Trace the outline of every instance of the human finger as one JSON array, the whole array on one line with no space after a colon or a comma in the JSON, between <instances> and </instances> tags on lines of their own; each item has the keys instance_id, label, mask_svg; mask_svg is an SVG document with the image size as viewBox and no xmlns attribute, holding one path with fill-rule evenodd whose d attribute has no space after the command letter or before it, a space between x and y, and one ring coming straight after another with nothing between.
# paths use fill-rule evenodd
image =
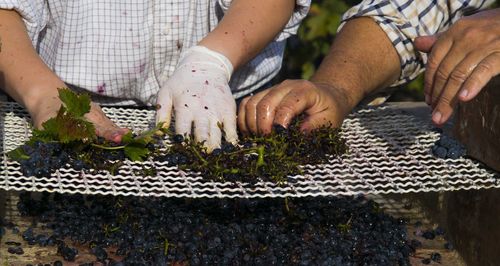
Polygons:
<instances>
[{"instance_id":1,"label":"human finger","mask_svg":"<svg viewBox=\"0 0 500 266\"><path fill-rule=\"evenodd\" d=\"M457 98L460 89L464 83L470 75L479 62L485 58L482 52L472 52L465 57L451 72L444 88L436 101L437 102L434 109L432 118L433 122L437 124L441 124L447 121L452 114Z\"/></svg>"},{"instance_id":2,"label":"human finger","mask_svg":"<svg viewBox=\"0 0 500 266\"><path fill-rule=\"evenodd\" d=\"M245 122L247 127L249 131L250 132L254 134L258 134L257 117L257 106L260 101L269 91L270 90L267 90L260 92L250 98L246 104L245 109Z\"/></svg>"},{"instance_id":3,"label":"human finger","mask_svg":"<svg viewBox=\"0 0 500 266\"><path fill-rule=\"evenodd\" d=\"M272 89L261 99L256 107L256 121L258 133L263 135L271 133L276 111L276 109L280 104L283 99L288 93L294 89L296 82L294 81L285 81Z\"/></svg>"},{"instance_id":4,"label":"human finger","mask_svg":"<svg viewBox=\"0 0 500 266\"><path fill-rule=\"evenodd\" d=\"M443 57L439 66L435 71L434 80L431 95L430 93L431 101L431 105L434 109L440 98L447 83L452 79L464 79L465 72L454 72L455 76L451 76L456 69L460 62L464 60L467 55L464 51L463 47L455 44L449 50L445 57Z\"/></svg>"},{"instance_id":5,"label":"human finger","mask_svg":"<svg viewBox=\"0 0 500 266\"><path fill-rule=\"evenodd\" d=\"M174 108L175 116L175 130L176 134L180 134L189 137L191 134L194 117L193 113L189 110L189 108L185 105L179 104L182 106L175 106Z\"/></svg>"},{"instance_id":6,"label":"human finger","mask_svg":"<svg viewBox=\"0 0 500 266\"><path fill-rule=\"evenodd\" d=\"M234 111L229 111L224 113L223 112L222 122L225 136L225 140L233 144L237 144L238 138L236 127L236 117Z\"/></svg>"},{"instance_id":7,"label":"human finger","mask_svg":"<svg viewBox=\"0 0 500 266\"><path fill-rule=\"evenodd\" d=\"M207 147L207 151L210 152L217 148L220 148L221 144L222 133L217 121L211 121L209 122L208 133L209 131L208 137L205 144L205 147Z\"/></svg>"},{"instance_id":8,"label":"human finger","mask_svg":"<svg viewBox=\"0 0 500 266\"><path fill-rule=\"evenodd\" d=\"M238 127L241 133L245 135L247 135L249 132L248 128L246 124L246 105L248 101L252 96L247 96L249 97L246 97L242 100L241 101L238 107L238 112L237 117Z\"/></svg>"},{"instance_id":9,"label":"human finger","mask_svg":"<svg viewBox=\"0 0 500 266\"><path fill-rule=\"evenodd\" d=\"M91 109L89 113L85 116L88 121L92 122L95 128L96 135L117 143L121 142L122 136L127 133L129 129L122 128L118 126L105 115L100 106L94 103L91 103Z\"/></svg>"},{"instance_id":10,"label":"human finger","mask_svg":"<svg viewBox=\"0 0 500 266\"><path fill-rule=\"evenodd\" d=\"M460 101L468 101L474 98L489 81L494 77L500 74L500 53L497 52L490 55L481 61L474 69L468 78L463 85L460 91L459 96Z\"/></svg>"},{"instance_id":11,"label":"human finger","mask_svg":"<svg viewBox=\"0 0 500 266\"><path fill-rule=\"evenodd\" d=\"M420 36L416 38L415 37L414 44L416 49L421 52L427 53L431 52L433 46L438 39L438 36L440 35L431 35L429 36Z\"/></svg>"},{"instance_id":12,"label":"human finger","mask_svg":"<svg viewBox=\"0 0 500 266\"><path fill-rule=\"evenodd\" d=\"M306 87L299 87L295 89L290 91L285 95L277 108L274 120L274 124L278 124L283 126L288 127L293 118L310 108L315 104L315 95L314 90L307 89Z\"/></svg>"},{"instance_id":13,"label":"human finger","mask_svg":"<svg viewBox=\"0 0 500 266\"><path fill-rule=\"evenodd\" d=\"M172 104L172 99L170 93L170 91L166 89L162 89L158 94L157 105L158 108L156 114L156 123L158 123L163 122L165 127L169 127L170 125L171 120Z\"/></svg>"},{"instance_id":14,"label":"human finger","mask_svg":"<svg viewBox=\"0 0 500 266\"><path fill-rule=\"evenodd\" d=\"M445 35L437 41L434 45L431 52L428 57L427 67L425 72L424 81L424 90L425 100L428 105L432 105L432 97L436 72L441 63L442 59L446 56L453 44L454 43Z\"/></svg>"}]
</instances>

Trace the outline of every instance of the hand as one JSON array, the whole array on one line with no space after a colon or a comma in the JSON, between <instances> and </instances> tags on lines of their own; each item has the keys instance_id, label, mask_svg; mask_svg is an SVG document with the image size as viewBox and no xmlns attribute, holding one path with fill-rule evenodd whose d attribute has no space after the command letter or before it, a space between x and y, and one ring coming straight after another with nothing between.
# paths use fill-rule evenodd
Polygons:
<instances>
[{"instance_id":1,"label":"hand","mask_svg":"<svg viewBox=\"0 0 500 266\"><path fill-rule=\"evenodd\" d=\"M345 91L322 83L317 83L304 80L286 80L280 84L257 94L243 99L239 107L238 120L239 129L244 133L263 134L270 134L273 124L277 124L288 127L293 118L302 113L306 115L301 125L301 129L305 131L309 131L324 125L330 124L335 127L339 127L345 117L351 110L349 98Z\"/></svg>"},{"instance_id":2,"label":"hand","mask_svg":"<svg viewBox=\"0 0 500 266\"><path fill-rule=\"evenodd\" d=\"M91 111L84 116L88 119L87 120L93 123L96 130L96 135L117 143L121 142L122 136L127 133L129 129L119 127L107 117L98 105L94 103L91 103ZM51 117L55 117L62 103L56 95L51 96L49 95L43 95L43 101L38 101L41 103L33 107L29 111L35 128L41 129L43 128L42 124Z\"/></svg>"},{"instance_id":3,"label":"hand","mask_svg":"<svg viewBox=\"0 0 500 266\"><path fill-rule=\"evenodd\" d=\"M228 84L233 68L229 60L223 55L201 46L195 46L182 54L178 65L172 76L165 81L161 81L161 88L159 92L157 102L159 106L157 113L157 122L164 122L166 127L170 125L172 106L175 113L175 133L190 136L193 129L196 141L204 141L208 151L220 147L222 135L221 129L224 130L226 141L233 143L237 143L236 122L236 104Z\"/></svg>"},{"instance_id":4,"label":"hand","mask_svg":"<svg viewBox=\"0 0 500 266\"><path fill-rule=\"evenodd\" d=\"M465 102L474 98L488 82L492 78L500 73L500 9L485 11L460 19L445 32L434 36L417 37L414 42L417 50L429 53L427 68L425 74L425 87L424 91L427 104L431 105L433 109L432 121L440 126L449 119L458 100Z\"/></svg>"}]
</instances>

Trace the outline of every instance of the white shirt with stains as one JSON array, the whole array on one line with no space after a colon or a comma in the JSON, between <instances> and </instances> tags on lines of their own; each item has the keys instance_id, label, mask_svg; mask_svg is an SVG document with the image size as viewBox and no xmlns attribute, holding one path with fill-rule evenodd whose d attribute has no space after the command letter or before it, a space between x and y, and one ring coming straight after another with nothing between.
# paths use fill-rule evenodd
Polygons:
<instances>
[{"instance_id":1,"label":"white shirt with stains","mask_svg":"<svg viewBox=\"0 0 500 266\"><path fill-rule=\"evenodd\" d=\"M0 8L16 10L22 16L34 46L46 64L68 85L94 93L97 102L111 104L140 104L155 105L160 80L173 74L181 51L195 45L215 27L229 7L231 0L98 0L91 1L54 0L0 0ZM236 98L243 96L264 85L277 74L281 66L286 39L297 31L299 24L308 12L310 0L296 0L295 11L283 31L257 56L249 63L239 68L232 76L230 84L233 94Z\"/></svg>"}]
</instances>

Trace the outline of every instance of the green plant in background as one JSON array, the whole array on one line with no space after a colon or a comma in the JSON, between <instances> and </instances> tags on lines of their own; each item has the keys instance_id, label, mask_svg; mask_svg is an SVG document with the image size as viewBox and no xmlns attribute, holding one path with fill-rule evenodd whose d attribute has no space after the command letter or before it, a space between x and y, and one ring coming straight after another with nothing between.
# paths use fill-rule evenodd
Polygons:
<instances>
[{"instance_id":1,"label":"green plant in background","mask_svg":"<svg viewBox=\"0 0 500 266\"><path fill-rule=\"evenodd\" d=\"M284 63L281 78L301 78L306 79L310 78L323 58L328 52L334 37L340 24L342 15L353 4L346 1L325 1L321 0L312 4L308 17L303 22L298 32L297 36L289 40L285 56L286 60L285 65Z\"/></svg>"},{"instance_id":2,"label":"green plant in background","mask_svg":"<svg viewBox=\"0 0 500 266\"><path fill-rule=\"evenodd\" d=\"M358 4L360 0L316 0L312 5L308 16L303 22L298 32L297 36L291 38L288 42L288 46L285 55L285 61L281 72L276 80L293 79L309 79L313 74L327 53L334 38L341 21L342 14L352 6ZM423 74L416 78L416 79L396 90L391 99L395 101L423 101ZM496 0L494 7L500 7L500 0Z\"/></svg>"}]
</instances>

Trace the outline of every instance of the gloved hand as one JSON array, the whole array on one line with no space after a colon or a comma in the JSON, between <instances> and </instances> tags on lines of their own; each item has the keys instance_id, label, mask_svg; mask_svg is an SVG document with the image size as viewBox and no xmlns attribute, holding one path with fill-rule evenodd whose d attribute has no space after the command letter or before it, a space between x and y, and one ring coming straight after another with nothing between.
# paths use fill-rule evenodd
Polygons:
<instances>
[{"instance_id":1,"label":"gloved hand","mask_svg":"<svg viewBox=\"0 0 500 266\"><path fill-rule=\"evenodd\" d=\"M175 130L177 134L190 135L193 130L196 141L205 141L205 145L209 151L220 147L222 135L221 127L224 131L226 140L233 143L237 143L236 122L236 104L228 84L233 70L231 62L223 55L202 46L194 46L181 54L180 60L174 73L165 81L160 81L161 88L158 95L157 103L159 107L157 111L157 122L165 122L166 127L170 125L172 106L174 110L175 124Z\"/></svg>"}]
</instances>

